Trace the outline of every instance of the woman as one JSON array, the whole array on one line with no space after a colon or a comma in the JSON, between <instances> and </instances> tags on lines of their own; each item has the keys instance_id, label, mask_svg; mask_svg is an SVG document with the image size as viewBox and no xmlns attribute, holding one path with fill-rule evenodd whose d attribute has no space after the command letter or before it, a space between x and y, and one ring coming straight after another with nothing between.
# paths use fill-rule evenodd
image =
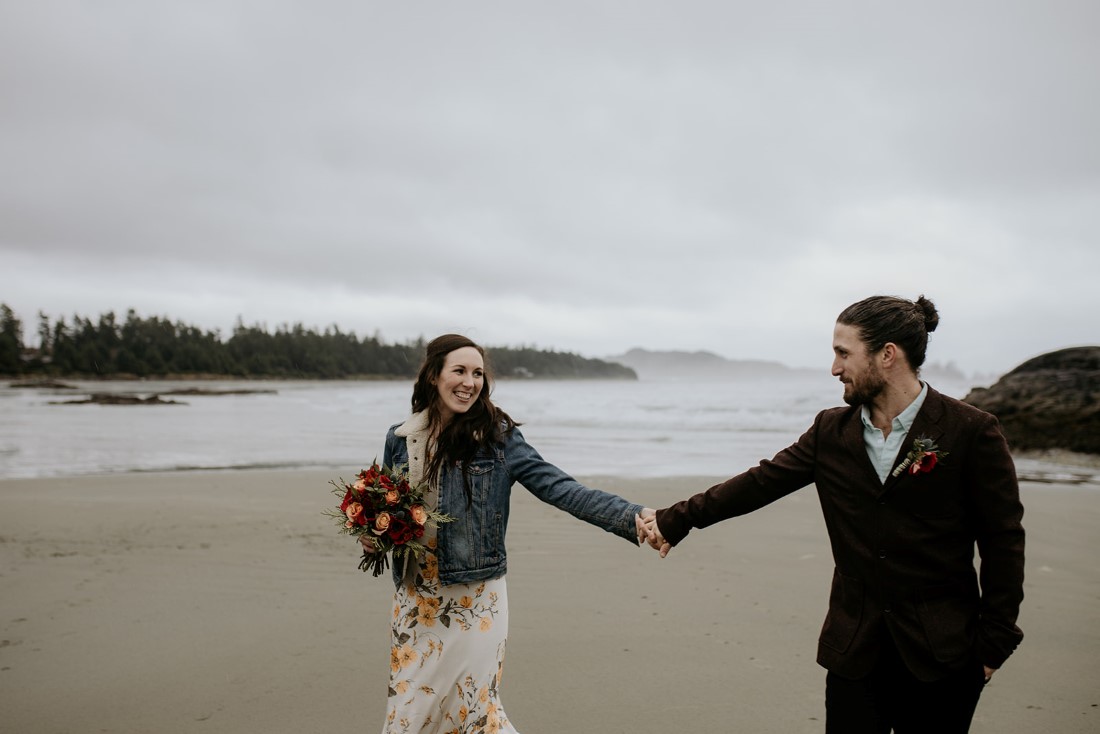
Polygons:
<instances>
[{"instance_id":1,"label":"woman","mask_svg":"<svg viewBox=\"0 0 1100 734\"><path fill-rule=\"evenodd\" d=\"M388 711L384 732L515 732L500 704L498 693L508 627L505 538L511 485L517 481L542 500L637 544L635 515L649 516L653 511L603 491L587 488L545 460L525 441L515 422L490 401L490 381L481 347L461 335L443 335L429 343L413 389L411 418L387 432L383 462L387 466L407 465L412 484L429 480L428 502L455 520L428 532L422 540L430 550L425 556L393 567L396 590L393 617Z\"/></svg>"}]
</instances>

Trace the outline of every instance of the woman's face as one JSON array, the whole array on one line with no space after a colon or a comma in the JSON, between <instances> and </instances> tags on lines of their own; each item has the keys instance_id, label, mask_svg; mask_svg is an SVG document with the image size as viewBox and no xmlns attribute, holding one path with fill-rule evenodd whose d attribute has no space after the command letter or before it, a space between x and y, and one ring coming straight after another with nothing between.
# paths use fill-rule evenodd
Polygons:
<instances>
[{"instance_id":1,"label":"woman's face","mask_svg":"<svg viewBox=\"0 0 1100 734\"><path fill-rule=\"evenodd\" d=\"M473 347L462 347L447 354L441 372L434 382L438 391L440 399L438 406L444 424L448 423L457 414L465 413L476 402L484 385L484 361L479 351Z\"/></svg>"}]
</instances>

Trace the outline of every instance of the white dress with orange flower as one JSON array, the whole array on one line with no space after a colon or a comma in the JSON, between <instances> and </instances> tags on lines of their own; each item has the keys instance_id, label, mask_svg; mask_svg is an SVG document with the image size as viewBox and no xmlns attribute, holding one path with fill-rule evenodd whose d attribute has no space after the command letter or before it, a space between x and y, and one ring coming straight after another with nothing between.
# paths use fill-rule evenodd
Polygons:
<instances>
[{"instance_id":1,"label":"white dress with orange flower","mask_svg":"<svg viewBox=\"0 0 1100 734\"><path fill-rule=\"evenodd\" d=\"M503 577L473 584L439 585L435 554L428 553L396 592L393 612L388 710L383 734L411 733L472 734L481 732L515 734L498 698L508 628L506 583Z\"/></svg>"},{"instance_id":2,"label":"white dress with orange flower","mask_svg":"<svg viewBox=\"0 0 1100 734\"><path fill-rule=\"evenodd\" d=\"M403 582L395 591L391 633L391 652L387 715L382 734L518 734L505 715L498 696L508 629L508 607L505 577L469 584L440 585L435 552L430 552L406 569ZM429 444L426 422L421 421L408 436L410 482L421 483L426 462L424 447ZM437 548L434 528L429 527L422 541L430 550ZM438 503L437 486L433 486L425 495L426 504L434 508Z\"/></svg>"}]
</instances>

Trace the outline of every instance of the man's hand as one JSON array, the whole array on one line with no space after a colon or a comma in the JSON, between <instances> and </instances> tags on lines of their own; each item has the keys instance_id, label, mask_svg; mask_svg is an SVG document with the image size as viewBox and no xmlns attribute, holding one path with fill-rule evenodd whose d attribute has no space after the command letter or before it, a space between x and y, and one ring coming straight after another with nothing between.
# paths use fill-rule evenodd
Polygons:
<instances>
[{"instance_id":1,"label":"man's hand","mask_svg":"<svg viewBox=\"0 0 1100 734\"><path fill-rule=\"evenodd\" d=\"M657 525L654 511L647 508L642 513L636 516L636 526L639 543L646 543L659 552L661 558L666 557L673 547L664 538Z\"/></svg>"},{"instance_id":2,"label":"man's hand","mask_svg":"<svg viewBox=\"0 0 1100 734\"><path fill-rule=\"evenodd\" d=\"M985 682L989 683L993 675L996 671L996 669L983 665L985 676Z\"/></svg>"},{"instance_id":3,"label":"man's hand","mask_svg":"<svg viewBox=\"0 0 1100 734\"><path fill-rule=\"evenodd\" d=\"M639 545L643 545L647 543L647 534L645 522L655 516L655 510L651 508L645 507L635 517L637 538Z\"/></svg>"}]
</instances>

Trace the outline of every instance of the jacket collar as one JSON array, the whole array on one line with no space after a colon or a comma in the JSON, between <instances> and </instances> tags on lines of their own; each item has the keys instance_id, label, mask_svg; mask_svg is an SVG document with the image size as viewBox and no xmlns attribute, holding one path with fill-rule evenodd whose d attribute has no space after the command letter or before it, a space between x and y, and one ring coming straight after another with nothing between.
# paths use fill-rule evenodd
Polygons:
<instances>
[{"instance_id":1,"label":"jacket collar","mask_svg":"<svg viewBox=\"0 0 1100 734\"><path fill-rule=\"evenodd\" d=\"M890 473L882 486L882 490L889 488L894 483L906 475L905 473L895 476L893 471L905 458L912 448L914 439L923 438L928 438L937 443L945 430L941 422L945 412L945 402L943 396L929 385L928 392L923 405L915 417L903 443L894 459Z\"/></svg>"},{"instance_id":2,"label":"jacket collar","mask_svg":"<svg viewBox=\"0 0 1100 734\"><path fill-rule=\"evenodd\" d=\"M428 411L421 411L409 417L405 422L395 429L395 435L399 437L407 437L411 435L426 432L429 426Z\"/></svg>"},{"instance_id":3,"label":"jacket collar","mask_svg":"<svg viewBox=\"0 0 1100 734\"><path fill-rule=\"evenodd\" d=\"M914 438L926 437L938 442L944 431L941 421L945 412L945 402L943 396L928 384L928 392L922 407L914 418L906 437L891 467L896 467L910 451ZM861 407L852 407L849 413L850 419L843 429L842 441L864 471L874 477L874 494L880 495L893 485L900 477L893 476L892 469L885 482L881 482L867 454L863 436L863 425L860 416Z\"/></svg>"}]
</instances>

